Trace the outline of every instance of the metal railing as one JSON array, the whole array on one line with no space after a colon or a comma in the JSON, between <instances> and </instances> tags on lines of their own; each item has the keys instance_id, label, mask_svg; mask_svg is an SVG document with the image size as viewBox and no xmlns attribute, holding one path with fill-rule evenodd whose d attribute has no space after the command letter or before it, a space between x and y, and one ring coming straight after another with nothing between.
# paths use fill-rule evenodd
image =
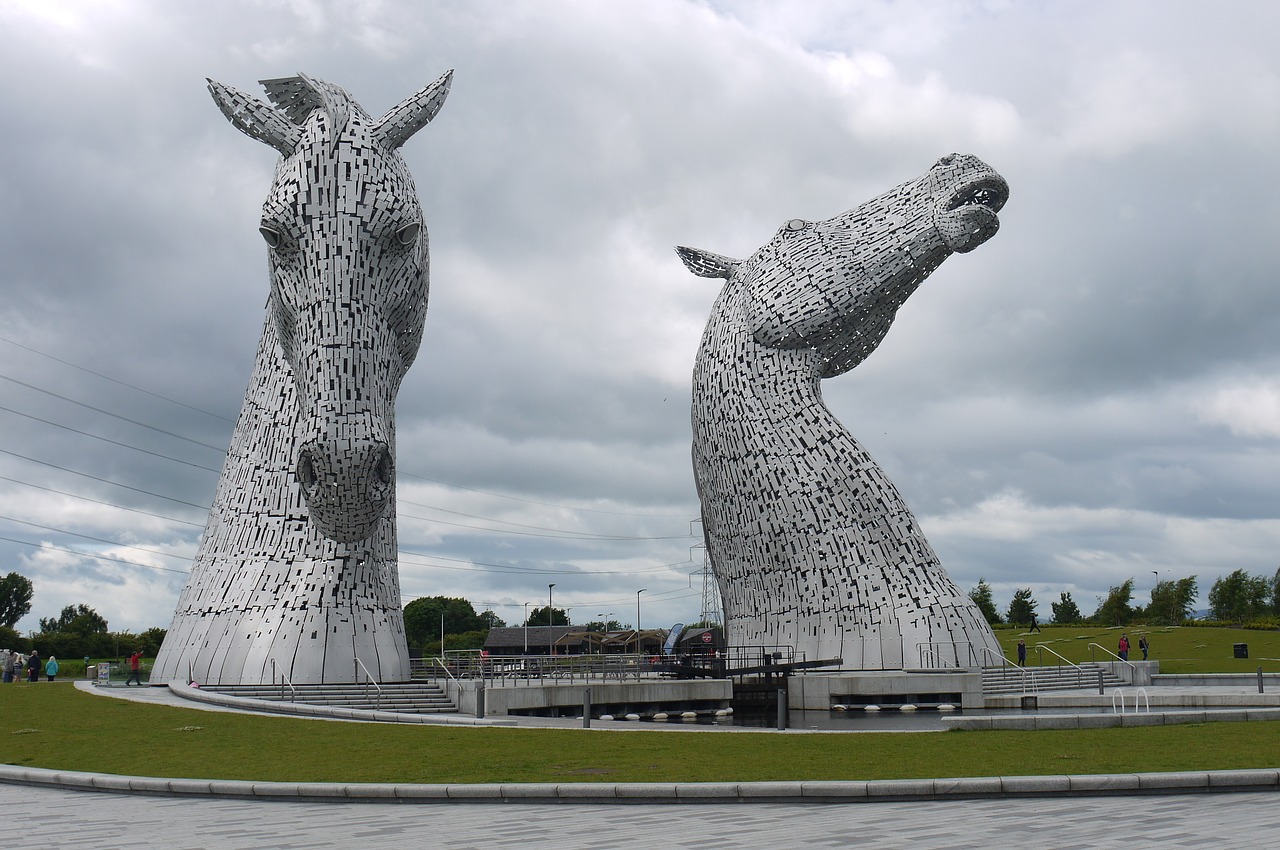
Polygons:
<instances>
[{"instance_id":1,"label":"metal railing","mask_svg":"<svg viewBox=\"0 0 1280 850\"><path fill-rule=\"evenodd\" d=\"M972 642L965 641L918 642L916 646L919 662L922 667L947 668L961 669L984 666L979 659L980 655ZM989 651L989 647L982 647L983 650ZM949 653L942 650L950 649ZM954 664L950 661L954 657Z\"/></svg>"},{"instance_id":2,"label":"metal railing","mask_svg":"<svg viewBox=\"0 0 1280 850\"><path fill-rule=\"evenodd\" d=\"M1057 667L1060 669L1064 663L1075 671L1077 687L1085 687L1084 677L1086 671L1079 665L1072 662L1048 646L1042 644L1038 644L1034 647L1037 653L1037 667L1044 667L1042 656L1043 652L1047 652L1058 659Z\"/></svg>"},{"instance_id":3,"label":"metal railing","mask_svg":"<svg viewBox=\"0 0 1280 850\"><path fill-rule=\"evenodd\" d=\"M690 654L678 655L593 653L564 655L487 656L478 650L448 651L430 663L424 661L411 663L411 674L425 678L447 677L453 680L479 680L491 686L600 681L637 681L647 678L722 678L740 669L754 670L769 675L770 669L803 661L803 655L786 646L729 647L714 654Z\"/></svg>"},{"instance_id":4,"label":"metal railing","mask_svg":"<svg viewBox=\"0 0 1280 850\"><path fill-rule=\"evenodd\" d=\"M1136 666L1127 660L1122 658L1112 651L1095 643L1089 643L1088 647L1090 650L1091 662L1095 664L1103 663L1110 665L1110 669L1113 675L1116 675L1116 661L1127 667L1128 682L1132 684L1136 675ZM1112 658L1113 660L1101 662L1097 662L1094 650L1099 650Z\"/></svg>"},{"instance_id":5,"label":"metal railing","mask_svg":"<svg viewBox=\"0 0 1280 850\"><path fill-rule=\"evenodd\" d=\"M357 684L359 683L359 671L363 670L366 678L365 685L365 699L368 700L369 696L369 685L372 684L376 689L375 708L380 709L381 698L383 689L379 683L375 681L368 669L358 657L354 657L356 668L355 676Z\"/></svg>"},{"instance_id":6,"label":"metal railing","mask_svg":"<svg viewBox=\"0 0 1280 850\"><path fill-rule=\"evenodd\" d=\"M1122 688L1115 688L1112 693L1112 707L1113 713L1118 713L1122 714L1126 713L1124 692ZM1145 687L1138 687L1134 694L1134 712L1136 715L1139 711L1138 704L1138 697L1141 696L1145 706L1146 713L1150 714L1150 706L1147 693ZM1119 706L1117 711L1117 698L1119 701Z\"/></svg>"}]
</instances>

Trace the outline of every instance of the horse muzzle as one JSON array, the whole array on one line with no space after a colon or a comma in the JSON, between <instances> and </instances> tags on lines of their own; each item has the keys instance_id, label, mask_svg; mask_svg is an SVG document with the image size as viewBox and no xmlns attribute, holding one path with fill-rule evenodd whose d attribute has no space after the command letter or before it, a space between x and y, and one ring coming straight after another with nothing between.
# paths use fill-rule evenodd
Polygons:
<instances>
[{"instance_id":1,"label":"horse muzzle","mask_svg":"<svg viewBox=\"0 0 1280 850\"><path fill-rule=\"evenodd\" d=\"M344 543L356 542L372 535L392 500L395 476L394 461L390 446L386 441L377 439L344 438L329 440L309 440L300 447L297 458L296 478L307 506L311 521L323 536Z\"/></svg>"}]
</instances>

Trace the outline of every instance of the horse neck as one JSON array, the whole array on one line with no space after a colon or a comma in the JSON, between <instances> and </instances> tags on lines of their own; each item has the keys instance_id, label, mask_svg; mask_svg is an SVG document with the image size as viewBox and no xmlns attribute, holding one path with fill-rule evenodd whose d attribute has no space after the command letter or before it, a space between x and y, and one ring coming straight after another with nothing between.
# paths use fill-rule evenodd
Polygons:
<instances>
[{"instance_id":1,"label":"horse neck","mask_svg":"<svg viewBox=\"0 0 1280 850\"><path fill-rule=\"evenodd\" d=\"M770 347L756 342L746 320L743 296L726 291L717 303L703 337L694 372L694 420L717 419L735 423L746 431L789 429L799 408L827 412L821 398L818 353L809 348L787 349Z\"/></svg>"}]
</instances>

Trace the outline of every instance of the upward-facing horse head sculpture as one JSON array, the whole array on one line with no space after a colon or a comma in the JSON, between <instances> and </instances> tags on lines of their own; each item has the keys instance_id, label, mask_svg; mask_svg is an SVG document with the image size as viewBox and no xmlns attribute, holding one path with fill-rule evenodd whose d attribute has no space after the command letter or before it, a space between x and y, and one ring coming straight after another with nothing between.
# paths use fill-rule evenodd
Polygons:
<instances>
[{"instance_id":1,"label":"upward-facing horse head sculpture","mask_svg":"<svg viewBox=\"0 0 1280 850\"><path fill-rule=\"evenodd\" d=\"M156 665L156 676L216 683L271 681L277 671L298 682L351 680L360 668L380 679L408 678L408 664L396 571L394 406L398 388L422 341L428 294L428 238L415 188L398 148L432 119L448 95L450 72L374 120L340 87L303 75L263 82L270 104L210 80L213 99L233 125L281 153L259 228L268 246L271 287L258 357L195 565Z\"/></svg>"},{"instance_id":2,"label":"upward-facing horse head sculpture","mask_svg":"<svg viewBox=\"0 0 1280 850\"><path fill-rule=\"evenodd\" d=\"M693 373L693 459L708 552L722 595L731 644L793 647L811 660L841 657L848 667L874 669L984 663L986 652L1000 652L994 636L975 606L949 579L900 494L872 459L821 402L820 380L852 369L879 346L904 300L951 254L971 251L993 236L1009 190L1002 177L974 157L953 154L940 159L927 173L838 216L820 221L792 219L745 261L687 248L677 249L688 268L700 276L726 279L706 329Z\"/></svg>"}]
</instances>

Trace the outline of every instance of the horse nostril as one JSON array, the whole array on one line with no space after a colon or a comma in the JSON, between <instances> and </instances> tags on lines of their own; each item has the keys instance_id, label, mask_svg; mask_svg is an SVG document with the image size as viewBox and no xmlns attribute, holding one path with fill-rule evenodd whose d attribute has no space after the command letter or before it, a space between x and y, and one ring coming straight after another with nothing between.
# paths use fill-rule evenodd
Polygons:
<instances>
[{"instance_id":1,"label":"horse nostril","mask_svg":"<svg viewBox=\"0 0 1280 850\"><path fill-rule=\"evenodd\" d=\"M388 485L392 483L394 474L393 462L389 448L384 446L379 455L374 468L374 479L377 484L382 485Z\"/></svg>"},{"instance_id":2,"label":"horse nostril","mask_svg":"<svg viewBox=\"0 0 1280 850\"><path fill-rule=\"evenodd\" d=\"M316 484L316 478L312 456L309 449L302 449L299 454L296 472L296 477L299 484L304 490L309 490Z\"/></svg>"}]
</instances>

